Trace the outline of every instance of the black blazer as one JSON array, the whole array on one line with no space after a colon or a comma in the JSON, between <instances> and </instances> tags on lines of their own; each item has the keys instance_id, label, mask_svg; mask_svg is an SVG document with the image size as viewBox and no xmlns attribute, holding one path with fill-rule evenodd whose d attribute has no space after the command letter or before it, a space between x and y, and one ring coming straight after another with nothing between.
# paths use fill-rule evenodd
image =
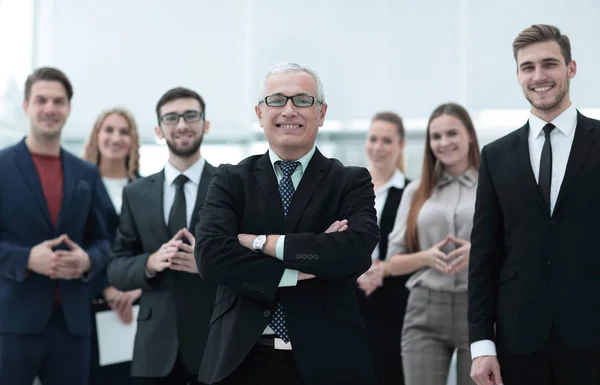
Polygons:
<instances>
[{"instance_id":1,"label":"black blazer","mask_svg":"<svg viewBox=\"0 0 600 385\"><path fill-rule=\"evenodd\" d=\"M316 150L305 171L292 201L288 215L284 217L275 174L268 154L249 157L236 166L221 165L212 181L196 232L196 257L202 277L218 284L215 308L210 324L209 336L198 380L207 383L214 383L227 377L239 366L261 335L277 302L282 302L296 363L305 384L373 384L374 380L363 322L356 301L356 280L371 264L370 256L379 239L372 182L368 171L363 168L343 166L339 161L327 158ZM240 245L237 238L238 233L263 234L285 234L284 261L256 253ZM316 275L315 279L298 282L296 287L277 288L285 267ZM348 231L328 234L323 233L334 221L348 218Z\"/></svg>"},{"instance_id":2,"label":"black blazer","mask_svg":"<svg viewBox=\"0 0 600 385\"><path fill-rule=\"evenodd\" d=\"M541 348L546 340L553 325L561 340L575 352L600 352L600 298L597 294L600 290L600 255L597 242L600 212L600 122L578 114L576 130L564 178L552 217L536 182L530 161L528 142L529 124L483 148L473 228L469 273L469 329L471 342L486 339L495 341L500 354L530 354Z\"/></svg>"},{"instance_id":3,"label":"black blazer","mask_svg":"<svg viewBox=\"0 0 600 385\"><path fill-rule=\"evenodd\" d=\"M159 273L155 278L147 279L145 274L147 257L172 238L165 224L163 199L164 171L135 181L124 187L121 222L116 237L107 271L109 283L118 289L124 291L142 288L143 293L140 299L140 304L132 365L132 376L137 377L166 377L172 369L178 353L189 372L196 374L202 358L203 348L206 342L207 328L213 306L216 286L201 279L199 275L169 270ZM203 205L209 183L216 169L206 162L200 181L194 212L190 223L194 227L198 220L198 212Z\"/></svg>"}]
</instances>

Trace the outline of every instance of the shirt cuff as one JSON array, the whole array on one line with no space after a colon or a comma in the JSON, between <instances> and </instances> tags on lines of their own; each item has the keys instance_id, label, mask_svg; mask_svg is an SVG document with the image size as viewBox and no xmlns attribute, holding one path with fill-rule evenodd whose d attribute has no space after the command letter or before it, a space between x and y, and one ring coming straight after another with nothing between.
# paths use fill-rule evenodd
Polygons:
<instances>
[{"instance_id":1,"label":"shirt cuff","mask_svg":"<svg viewBox=\"0 0 600 385\"><path fill-rule=\"evenodd\" d=\"M280 235L276 243L275 250L275 254L276 258L282 261L284 260L284 243L285 235ZM296 273L296 277L297 279L297 275Z\"/></svg>"},{"instance_id":2,"label":"shirt cuff","mask_svg":"<svg viewBox=\"0 0 600 385\"><path fill-rule=\"evenodd\" d=\"M472 359L483 356L495 356L497 355L495 343L491 340L482 340L474 342L470 345Z\"/></svg>"},{"instance_id":3,"label":"shirt cuff","mask_svg":"<svg viewBox=\"0 0 600 385\"><path fill-rule=\"evenodd\" d=\"M285 269L281 279L278 287L288 287L297 286L298 276L299 275L297 270Z\"/></svg>"}]
</instances>

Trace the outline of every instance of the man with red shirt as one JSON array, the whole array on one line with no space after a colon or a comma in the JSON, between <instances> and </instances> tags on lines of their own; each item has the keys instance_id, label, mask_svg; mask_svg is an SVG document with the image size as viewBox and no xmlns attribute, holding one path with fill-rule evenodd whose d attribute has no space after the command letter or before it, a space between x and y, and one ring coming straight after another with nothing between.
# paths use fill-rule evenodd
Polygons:
<instances>
[{"instance_id":1,"label":"man with red shirt","mask_svg":"<svg viewBox=\"0 0 600 385\"><path fill-rule=\"evenodd\" d=\"M31 385L37 375L45 385L80 385L88 382L90 317L88 282L104 269L108 259L110 245L103 218L105 208L99 196L105 193L97 168L62 149L60 145L61 132L70 111L70 103L73 93L72 86L63 72L53 68L39 68L26 79L23 108L30 121L30 129L26 139L0 152L0 384Z\"/></svg>"}]
</instances>

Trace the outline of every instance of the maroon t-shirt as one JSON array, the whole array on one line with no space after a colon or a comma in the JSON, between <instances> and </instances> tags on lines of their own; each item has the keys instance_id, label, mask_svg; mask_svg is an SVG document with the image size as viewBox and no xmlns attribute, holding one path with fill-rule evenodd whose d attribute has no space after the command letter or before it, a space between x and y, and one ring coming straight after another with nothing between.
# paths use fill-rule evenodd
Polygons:
<instances>
[{"instance_id":1,"label":"maroon t-shirt","mask_svg":"<svg viewBox=\"0 0 600 385\"><path fill-rule=\"evenodd\" d=\"M32 153L32 158L36 168L42 187L53 225L56 227L60 210L63 193L63 170L60 156L52 156ZM56 284L55 299L56 304L60 302L60 295L57 280Z\"/></svg>"}]
</instances>

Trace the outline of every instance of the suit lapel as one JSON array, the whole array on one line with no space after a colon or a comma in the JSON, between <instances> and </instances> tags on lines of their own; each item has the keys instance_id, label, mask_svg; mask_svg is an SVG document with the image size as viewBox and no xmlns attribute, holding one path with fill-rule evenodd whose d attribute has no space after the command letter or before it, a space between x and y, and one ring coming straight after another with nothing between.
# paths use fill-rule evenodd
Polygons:
<instances>
[{"instance_id":1,"label":"suit lapel","mask_svg":"<svg viewBox=\"0 0 600 385\"><path fill-rule=\"evenodd\" d=\"M30 153L25 144L24 140L16 147L15 156L15 161L16 165L20 171L23 178L35 197L37 202L40 207L44 217L50 227L54 228L47 203L43 192L42 185Z\"/></svg>"},{"instance_id":2,"label":"suit lapel","mask_svg":"<svg viewBox=\"0 0 600 385\"><path fill-rule=\"evenodd\" d=\"M315 192L323 176L328 164L328 160L316 149L304 173L293 197L288 213L285 224L285 232L290 233L294 232L302 213Z\"/></svg>"},{"instance_id":3,"label":"suit lapel","mask_svg":"<svg viewBox=\"0 0 600 385\"><path fill-rule=\"evenodd\" d=\"M193 234L196 225L199 219L199 212L202 208L204 204L206 198L207 192L208 187L216 170L216 168L207 162L206 162L204 166L202 174L199 182L196 200L190 223L190 230Z\"/></svg>"},{"instance_id":4,"label":"suit lapel","mask_svg":"<svg viewBox=\"0 0 600 385\"><path fill-rule=\"evenodd\" d=\"M564 200L564 198L569 188L572 184L577 174L581 168L595 140L595 136L593 132L595 128L591 121L578 112L578 118L572 146L570 152L565 173L562 184L561 184L554 212L555 213Z\"/></svg>"},{"instance_id":5,"label":"suit lapel","mask_svg":"<svg viewBox=\"0 0 600 385\"><path fill-rule=\"evenodd\" d=\"M527 123L517 131L517 138L515 142L516 158L515 166L514 168L519 175L519 184L523 187L519 190L523 192L526 197L529 191L531 198L535 200L537 205L546 216L549 212L549 208L544 199L538 184L537 184L534 173L532 168L529 147L529 124Z\"/></svg>"},{"instance_id":6,"label":"suit lapel","mask_svg":"<svg viewBox=\"0 0 600 385\"><path fill-rule=\"evenodd\" d=\"M147 177L148 187L147 185L146 194L147 207L148 207L152 218L158 218L156 228L158 232L160 239L167 240L171 238L170 234L167 228L164 216L164 170L160 172Z\"/></svg>"},{"instance_id":7,"label":"suit lapel","mask_svg":"<svg viewBox=\"0 0 600 385\"><path fill-rule=\"evenodd\" d=\"M57 224L57 229L60 229L61 223L66 220L66 217L71 203L76 192L76 188L80 180L82 171L81 167L76 167L74 160L69 154L61 150L61 154L63 171L63 193Z\"/></svg>"},{"instance_id":8,"label":"suit lapel","mask_svg":"<svg viewBox=\"0 0 600 385\"><path fill-rule=\"evenodd\" d=\"M278 185L276 177L267 151L267 153L260 157L256 163L256 167L253 173L263 193L265 203L275 230L279 231L284 228L285 220L281 200L278 191Z\"/></svg>"}]
</instances>

